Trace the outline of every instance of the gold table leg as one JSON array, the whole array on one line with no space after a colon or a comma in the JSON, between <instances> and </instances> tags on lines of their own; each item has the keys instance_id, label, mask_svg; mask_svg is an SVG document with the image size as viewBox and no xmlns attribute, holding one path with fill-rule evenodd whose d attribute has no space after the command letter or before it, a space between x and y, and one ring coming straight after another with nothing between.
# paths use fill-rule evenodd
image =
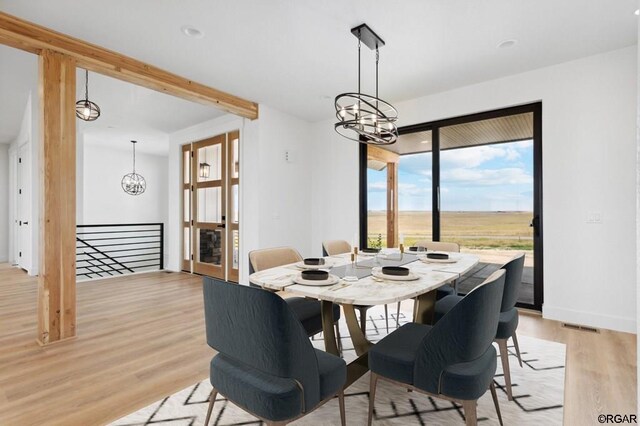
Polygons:
<instances>
[{"instance_id":1,"label":"gold table leg","mask_svg":"<svg viewBox=\"0 0 640 426\"><path fill-rule=\"evenodd\" d=\"M360 356L366 354L369 349L373 344L369 341L367 339L360 326L356 317L354 306L346 304L342 305L350 335L352 341L357 355Z\"/></svg>"},{"instance_id":2,"label":"gold table leg","mask_svg":"<svg viewBox=\"0 0 640 426\"><path fill-rule=\"evenodd\" d=\"M434 319L436 296L436 289L431 291L420 295L415 299L414 316L414 322L421 324L425 324L429 325L433 324Z\"/></svg>"},{"instance_id":3,"label":"gold table leg","mask_svg":"<svg viewBox=\"0 0 640 426\"><path fill-rule=\"evenodd\" d=\"M335 321L333 317L333 303L328 301L322 300L321 303L321 313L322 317L323 333L325 348L326 352L330 353L339 357L339 353L335 334L333 325Z\"/></svg>"}]
</instances>

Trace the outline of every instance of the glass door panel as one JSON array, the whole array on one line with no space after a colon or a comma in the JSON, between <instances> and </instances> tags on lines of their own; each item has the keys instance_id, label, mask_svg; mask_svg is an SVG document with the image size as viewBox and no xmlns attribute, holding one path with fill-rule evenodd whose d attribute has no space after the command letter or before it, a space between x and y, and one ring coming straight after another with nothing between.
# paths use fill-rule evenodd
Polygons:
<instances>
[{"instance_id":1,"label":"glass door panel","mask_svg":"<svg viewBox=\"0 0 640 426\"><path fill-rule=\"evenodd\" d=\"M239 211L240 213L240 175L239 152L240 146L239 131L229 132L227 136L229 150L227 167L228 173L228 177L227 188L230 188L227 216L229 219L228 244L227 242L228 251L227 255L229 260L228 271L228 281L239 282L240 254L240 236L239 232L240 220Z\"/></svg>"},{"instance_id":2,"label":"glass door panel","mask_svg":"<svg viewBox=\"0 0 640 426\"><path fill-rule=\"evenodd\" d=\"M226 135L223 134L210 139L198 142L193 144L194 156L192 171L193 191L192 204L193 208L192 213L194 219L193 228L193 234L194 272L223 279L225 279L225 215L225 187L223 177L225 173L226 164L224 160L225 156Z\"/></svg>"},{"instance_id":3,"label":"glass door panel","mask_svg":"<svg viewBox=\"0 0 640 426\"><path fill-rule=\"evenodd\" d=\"M182 149L181 167L182 171L182 188L183 192L182 203L182 221L181 221L183 229L182 237L183 241L182 248L182 256L181 269L187 272L191 272L192 269L191 262L191 204L191 146L186 144Z\"/></svg>"},{"instance_id":4,"label":"glass door panel","mask_svg":"<svg viewBox=\"0 0 640 426\"><path fill-rule=\"evenodd\" d=\"M480 263L473 271L462 278L458 284L458 291L466 293L483 281L492 272L498 269L518 252L525 252L525 266L518 302L528 305L534 305L533 265L534 247L533 229L530 225L534 216L534 182L533 113L526 113L448 126L440 128L440 240L456 242L461 245L461 251L479 255Z\"/></svg>"}]
</instances>

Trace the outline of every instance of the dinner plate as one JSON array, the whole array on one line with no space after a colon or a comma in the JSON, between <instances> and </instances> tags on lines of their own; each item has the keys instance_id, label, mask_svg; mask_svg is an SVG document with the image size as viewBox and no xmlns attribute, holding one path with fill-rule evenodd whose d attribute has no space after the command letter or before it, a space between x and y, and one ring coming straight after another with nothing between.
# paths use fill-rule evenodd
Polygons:
<instances>
[{"instance_id":1,"label":"dinner plate","mask_svg":"<svg viewBox=\"0 0 640 426\"><path fill-rule=\"evenodd\" d=\"M372 275L377 278L393 281L412 281L417 280L421 277L411 272L410 271L409 275L404 276L392 275L387 275L382 273L380 268L372 268Z\"/></svg>"},{"instance_id":2,"label":"dinner plate","mask_svg":"<svg viewBox=\"0 0 640 426\"><path fill-rule=\"evenodd\" d=\"M325 259L325 263L322 265L308 265L304 264L304 261L300 261L296 263L295 262L295 266L301 269L308 270L329 269L333 266L333 262L329 259Z\"/></svg>"},{"instance_id":3,"label":"dinner plate","mask_svg":"<svg viewBox=\"0 0 640 426\"><path fill-rule=\"evenodd\" d=\"M420 259L422 262L427 263L444 263L448 264L455 263L460 259L451 258L447 259L434 259L428 258L425 256Z\"/></svg>"},{"instance_id":4,"label":"dinner plate","mask_svg":"<svg viewBox=\"0 0 640 426\"><path fill-rule=\"evenodd\" d=\"M299 275L293 278L293 282L297 284L309 286L328 286L333 285L339 283L340 279L339 277L330 274L328 280L308 280L304 279Z\"/></svg>"}]
</instances>

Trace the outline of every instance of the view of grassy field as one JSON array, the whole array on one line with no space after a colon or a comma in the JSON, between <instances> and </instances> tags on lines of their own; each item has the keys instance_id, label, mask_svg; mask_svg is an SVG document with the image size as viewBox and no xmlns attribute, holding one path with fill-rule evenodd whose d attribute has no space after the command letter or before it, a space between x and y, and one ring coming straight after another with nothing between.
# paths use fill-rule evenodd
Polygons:
<instances>
[{"instance_id":1,"label":"view of grassy field","mask_svg":"<svg viewBox=\"0 0 640 426\"><path fill-rule=\"evenodd\" d=\"M464 248L471 249L498 249L531 251L533 247L532 229L529 225L533 216L532 212L481 212L441 212L441 240L456 242ZM404 246L409 246L422 239L431 239L432 224L430 211L399 211L399 232L404 238ZM386 246L386 211L368 211L368 230L369 246L374 247L380 242Z\"/></svg>"}]
</instances>

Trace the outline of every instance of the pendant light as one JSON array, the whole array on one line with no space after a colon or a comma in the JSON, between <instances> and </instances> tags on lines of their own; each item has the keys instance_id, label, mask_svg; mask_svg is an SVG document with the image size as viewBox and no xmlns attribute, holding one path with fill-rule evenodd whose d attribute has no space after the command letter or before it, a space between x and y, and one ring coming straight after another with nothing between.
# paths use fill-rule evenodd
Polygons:
<instances>
[{"instance_id":1,"label":"pendant light","mask_svg":"<svg viewBox=\"0 0 640 426\"><path fill-rule=\"evenodd\" d=\"M397 110L390 104L378 97L378 78L379 48L385 45L383 40L364 23L359 26L351 29L351 33L358 38L358 92L349 92L338 95L335 100L336 117L338 121L334 126L335 130L341 135L349 139L372 145L389 145L395 143L398 137L398 131L395 123L398 118ZM361 58L361 47L362 43L376 52L376 58L375 79L376 83L375 96L365 94L361 92L361 72L360 68Z\"/></svg>"},{"instance_id":2,"label":"pendant light","mask_svg":"<svg viewBox=\"0 0 640 426\"><path fill-rule=\"evenodd\" d=\"M85 99L76 102L76 116L80 119L86 121L95 121L100 115L100 109L98 105L88 99L88 70L85 70Z\"/></svg>"},{"instance_id":3,"label":"pendant light","mask_svg":"<svg viewBox=\"0 0 640 426\"><path fill-rule=\"evenodd\" d=\"M210 166L208 163L204 162L203 163L199 163L199 176L202 178L209 178L210 174Z\"/></svg>"},{"instance_id":4,"label":"pendant light","mask_svg":"<svg viewBox=\"0 0 640 426\"><path fill-rule=\"evenodd\" d=\"M130 195L139 195L145 192L146 188L146 182L145 178L141 175L136 173L135 168L135 146L137 142L132 140L131 142L133 146L133 172L125 175L122 179L121 184L122 187L125 192Z\"/></svg>"}]
</instances>

